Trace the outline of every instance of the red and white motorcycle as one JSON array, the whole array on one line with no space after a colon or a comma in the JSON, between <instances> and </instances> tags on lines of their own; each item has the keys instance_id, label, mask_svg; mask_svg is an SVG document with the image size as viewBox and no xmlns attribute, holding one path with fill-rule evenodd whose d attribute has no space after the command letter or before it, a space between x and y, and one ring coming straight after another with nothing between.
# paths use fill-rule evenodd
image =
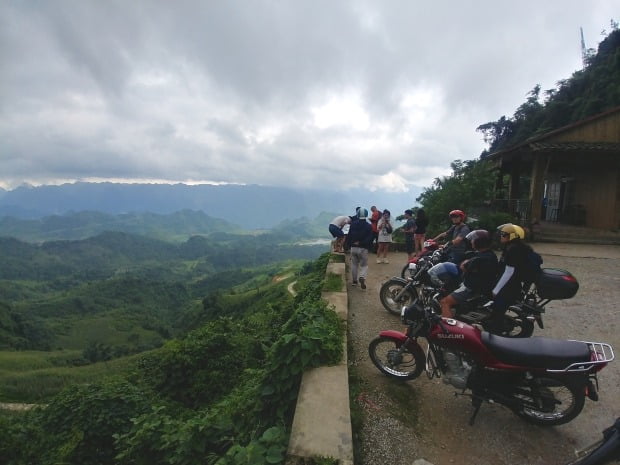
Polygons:
<instances>
[{"instance_id":1,"label":"red and white motorcycle","mask_svg":"<svg viewBox=\"0 0 620 465\"><path fill-rule=\"evenodd\" d=\"M497 336L460 321L442 318L430 309L414 305L402 308L401 319L407 326L406 333L392 330L383 331L369 344L369 353L372 361L383 374L402 380L416 379L424 370L429 378L443 377L444 382L470 394L474 408L470 421L472 425L481 404L486 401L502 404L531 423L542 425L557 425L567 423L576 417L583 409L586 397L594 401L598 400L597 373L615 358L612 347L605 343L555 339L539 337L516 339ZM421 337L427 340L426 351L418 341Z\"/></svg>"}]
</instances>

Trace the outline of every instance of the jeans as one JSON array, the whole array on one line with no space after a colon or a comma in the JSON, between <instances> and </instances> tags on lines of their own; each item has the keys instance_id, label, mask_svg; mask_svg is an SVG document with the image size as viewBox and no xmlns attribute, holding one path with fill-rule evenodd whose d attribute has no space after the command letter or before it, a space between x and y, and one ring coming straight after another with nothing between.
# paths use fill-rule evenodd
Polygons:
<instances>
[{"instance_id":1,"label":"jeans","mask_svg":"<svg viewBox=\"0 0 620 465\"><path fill-rule=\"evenodd\" d=\"M352 281L357 282L359 278L366 278L368 269L368 250L365 248L352 246L351 249L351 263Z\"/></svg>"}]
</instances>

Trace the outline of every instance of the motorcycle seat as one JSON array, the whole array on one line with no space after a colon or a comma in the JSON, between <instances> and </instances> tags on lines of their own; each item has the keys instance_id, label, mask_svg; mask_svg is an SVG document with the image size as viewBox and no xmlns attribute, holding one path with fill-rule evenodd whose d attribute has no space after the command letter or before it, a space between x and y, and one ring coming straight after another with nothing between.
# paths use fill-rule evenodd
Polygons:
<instances>
[{"instance_id":1,"label":"motorcycle seat","mask_svg":"<svg viewBox=\"0 0 620 465\"><path fill-rule=\"evenodd\" d=\"M563 370L573 363L588 362L592 359L589 347L586 343L578 341L561 340L542 337L520 338L506 338L483 331L481 335L482 341L494 356L499 360L507 364L525 366L542 369Z\"/></svg>"}]
</instances>

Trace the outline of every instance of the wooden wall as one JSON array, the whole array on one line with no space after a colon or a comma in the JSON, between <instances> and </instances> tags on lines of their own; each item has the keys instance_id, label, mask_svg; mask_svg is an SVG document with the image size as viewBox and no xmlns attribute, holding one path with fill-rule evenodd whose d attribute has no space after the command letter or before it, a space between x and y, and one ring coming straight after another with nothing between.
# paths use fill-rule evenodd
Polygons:
<instances>
[{"instance_id":1,"label":"wooden wall","mask_svg":"<svg viewBox=\"0 0 620 465\"><path fill-rule=\"evenodd\" d=\"M583 170L576 176L575 191L575 198L576 202L585 206L586 210L586 226L603 229L610 230L618 228L618 212L620 209L620 203L618 197L619 190L618 183L618 170L604 170L606 169L594 170Z\"/></svg>"},{"instance_id":2,"label":"wooden wall","mask_svg":"<svg viewBox=\"0 0 620 465\"><path fill-rule=\"evenodd\" d=\"M577 141L586 142L599 142L620 143L620 110L614 114L608 115L577 127L567 130L562 133L548 139L548 141L561 142L573 142Z\"/></svg>"}]
</instances>

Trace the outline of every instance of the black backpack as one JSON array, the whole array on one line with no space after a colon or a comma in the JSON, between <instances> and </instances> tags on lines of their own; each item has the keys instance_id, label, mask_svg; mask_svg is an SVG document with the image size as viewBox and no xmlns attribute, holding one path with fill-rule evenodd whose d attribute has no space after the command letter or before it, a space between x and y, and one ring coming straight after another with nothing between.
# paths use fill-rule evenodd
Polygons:
<instances>
[{"instance_id":1,"label":"black backpack","mask_svg":"<svg viewBox=\"0 0 620 465\"><path fill-rule=\"evenodd\" d=\"M538 278L541 273L541 266L543 263L543 259L541 255L533 250L529 250L525 263L525 268L523 274L523 278L524 282L531 283L536 282Z\"/></svg>"}]
</instances>

